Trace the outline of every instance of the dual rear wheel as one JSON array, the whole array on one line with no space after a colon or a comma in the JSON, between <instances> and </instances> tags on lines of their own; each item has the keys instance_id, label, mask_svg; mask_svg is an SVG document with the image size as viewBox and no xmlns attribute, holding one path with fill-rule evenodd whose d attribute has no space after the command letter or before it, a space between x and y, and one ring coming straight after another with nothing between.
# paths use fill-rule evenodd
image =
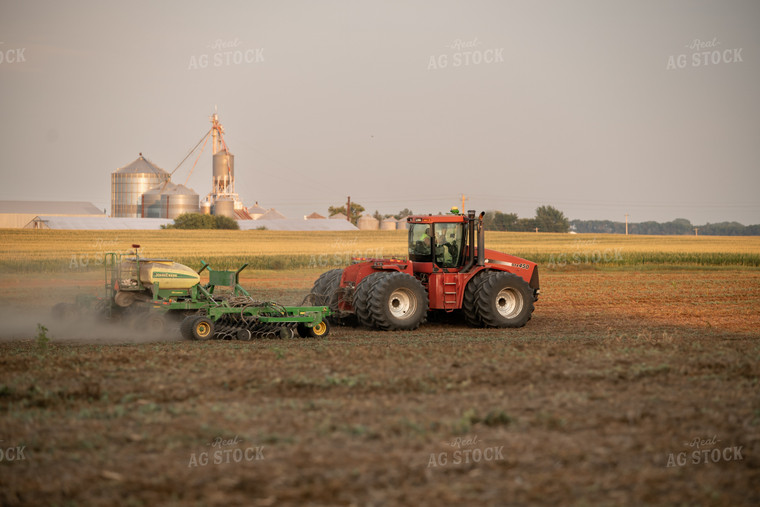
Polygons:
<instances>
[{"instance_id":1,"label":"dual rear wheel","mask_svg":"<svg viewBox=\"0 0 760 507\"><path fill-rule=\"evenodd\" d=\"M426 320L428 309L428 296L426 290L416 278L408 274L400 272L380 271L369 275L360 281L354 293L353 304L359 323L367 327L383 330L412 330L417 328Z\"/></svg>"}]
</instances>

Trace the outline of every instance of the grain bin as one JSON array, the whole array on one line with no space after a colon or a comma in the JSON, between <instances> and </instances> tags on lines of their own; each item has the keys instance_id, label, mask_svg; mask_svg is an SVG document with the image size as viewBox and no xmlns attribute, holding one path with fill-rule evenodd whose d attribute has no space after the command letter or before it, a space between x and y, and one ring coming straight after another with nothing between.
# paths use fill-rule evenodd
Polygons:
<instances>
[{"instance_id":1,"label":"grain bin","mask_svg":"<svg viewBox=\"0 0 760 507\"><path fill-rule=\"evenodd\" d=\"M181 184L175 185L168 186L161 194L161 208L165 218L173 219L182 214L187 213L199 213L199 197L197 193Z\"/></svg>"},{"instance_id":2,"label":"grain bin","mask_svg":"<svg viewBox=\"0 0 760 507\"><path fill-rule=\"evenodd\" d=\"M230 218L235 218L234 199L227 197L223 197L217 199L214 204L214 208L213 213L215 215L226 216Z\"/></svg>"},{"instance_id":3,"label":"grain bin","mask_svg":"<svg viewBox=\"0 0 760 507\"><path fill-rule=\"evenodd\" d=\"M143 216L142 209L142 197L145 192L169 179L169 174L146 159L141 152L139 157L129 164L116 170L111 175L111 208L113 217L125 217L138 218Z\"/></svg>"},{"instance_id":4,"label":"grain bin","mask_svg":"<svg viewBox=\"0 0 760 507\"><path fill-rule=\"evenodd\" d=\"M161 193L165 186L173 186L173 183L166 182L168 183L163 183L146 191L142 196L141 217L146 218L166 218L162 212L161 203Z\"/></svg>"},{"instance_id":5,"label":"grain bin","mask_svg":"<svg viewBox=\"0 0 760 507\"><path fill-rule=\"evenodd\" d=\"M380 230L396 230L397 228L397 223L395 219L393 218L388 218L383 220L380 224Z\"/></svg>"},{"instance_id":6,"label":"grain bin","mask_svg":"<svg viewBox=\"0 0 760 507\"><path fill-rule=\"evenodd\" d=\"M379 221L375 218L371 216L362 216L357 220L357 225L360 230L379 230Z\"/></svg>"}]
</instances>

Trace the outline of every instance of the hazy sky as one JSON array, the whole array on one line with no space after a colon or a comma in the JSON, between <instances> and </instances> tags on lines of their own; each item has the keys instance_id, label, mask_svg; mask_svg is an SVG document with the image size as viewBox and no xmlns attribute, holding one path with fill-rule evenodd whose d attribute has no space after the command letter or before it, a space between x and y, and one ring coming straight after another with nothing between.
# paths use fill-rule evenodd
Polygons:
<instances>
[{"instance_id":1,"label":"hazy sky","mask_svg":"<svg viewBox=\"0 0 760 507\"><path fill-rule=\"evenodd\" d=\"M171 172L210 126L208 118L216 105L236 162L237 191L248 206L256 200L293 218L345 202L348 195L371 211L390 213L407 207L417 212L443 212L467 195L467 208L498 209L530 218L539 204L555 205L570 218L643 221L687 218L696 224L729 220L760 224L760 1L747 1L396 1L270 1L74 2L0 1L0 141L1 199L85 200L110 211L110 173L135 159L139 152ZM211 190L211 160L208 146L187 184L202 196ZM185 183L194 161L194 156L175 172L174 182Z\"/></svg>"}]
</instances>

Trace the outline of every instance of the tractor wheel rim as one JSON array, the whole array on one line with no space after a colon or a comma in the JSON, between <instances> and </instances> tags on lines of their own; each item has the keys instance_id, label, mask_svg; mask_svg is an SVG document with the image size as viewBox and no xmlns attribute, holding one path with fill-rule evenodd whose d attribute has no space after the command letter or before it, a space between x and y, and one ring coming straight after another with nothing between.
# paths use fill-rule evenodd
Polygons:
<instances>
[{"instance_id":1,"label":"tractor wheel rim","mask_svg":"<svg viewBox=\"0 0 760 507\"><path fill-rule=\"evenodd\" d=\"M313 331L315 335L320 336L325 332L327 326L326 325L324 321L321 321L320 323L314 326L313 327Z\"/></svg>"},{"instance_id":2,"label":"tractor wheel rim","mask_svg":"<svg viewBox=\"0 0 760 507\"><path fill-rule=\"evenodd\" d=\"M197 328L197 334L202 337L206 337L209 334L210 328L206 323L200 323Z\"/></svg>"},{"instance_id":3,"label":"tractor wheel rim","mask_svg":"<svg viewBox=\"0 0 760 507\"><path fill-rule=\"evenodd\" d=\"M392 292L388 301L388 307L392 316L398 319L405 319L410 317L415 313L417 306L417 300L413 292L405 288L399 288Z\"/></svg>"},{"instance_id":4,"label":"tractor wheel rim","mask_svg":"<svg viewBox=\"0 0 760 507\"><path fill-rule=\"evenodd\" d=\"M519 314L522 309L523 305L522 299L515 289L509 288L505 288L498 293L495 299L495 303L496 309L503 318L512 318Z\"/></svg>"}]
</instances>

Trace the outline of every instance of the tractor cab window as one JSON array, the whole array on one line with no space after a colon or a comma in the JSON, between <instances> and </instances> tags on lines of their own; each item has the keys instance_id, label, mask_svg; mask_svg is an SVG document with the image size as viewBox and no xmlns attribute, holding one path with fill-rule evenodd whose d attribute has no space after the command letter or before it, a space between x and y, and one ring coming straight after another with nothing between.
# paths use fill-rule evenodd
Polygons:
<instances>
[{"instance_id":1,"label":"tractor cab window","mask_svg":"<svg viewBox=\"0 0 760 507\"><path fill-rule=\"evenodd\" d=\"M431 224L419 223L410 225L409 234L409 242L408 251L410 260L421 262L430 262L432 251L432 235Z\"/></svg>"},{"instance_id":2,"label":"tractor cab window","mask_svg":"<svg viewBox=\"0 0 760 507\"><path fill-rule=\"evenodd\" d=\"M463 225L460 223L439 223L434 226L435 240L435 263L439 266L445 268L455 268L461 266L461 258L463 250Z\"/></svg>"}]
</instances>

